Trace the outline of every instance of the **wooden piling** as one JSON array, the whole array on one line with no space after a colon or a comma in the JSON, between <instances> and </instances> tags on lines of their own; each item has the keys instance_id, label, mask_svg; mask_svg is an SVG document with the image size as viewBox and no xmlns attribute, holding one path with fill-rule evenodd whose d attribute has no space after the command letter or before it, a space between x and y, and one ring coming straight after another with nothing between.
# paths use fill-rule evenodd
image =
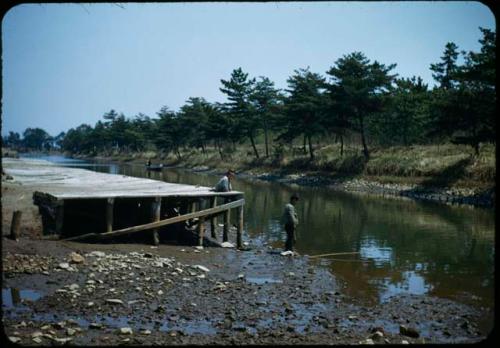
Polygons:
<instances>
[{"instance_id":1,"label":"wooden piling","mask_svg":"<svg viewBox=\"0 0 500 348\"><path fill-rule=\"evenodd\" d=\"M215 239L217 238L216 233L216 226L217 220L215 216L211 218L210 219L211 237ZM211 208L215 208L217 205L217 200L216 196L215 196L210 199L210 204Z\"/></svg>"},{"instance_id":2,"label":"wooden piling","mask_svg":"<svg viewBox=\"0 0 500 348\"><path fill-rule=\"evenodd\" d=\"M237 224L237 248L240 249L242 248L242 240L243 220L243 206L239 206L237 209L237 217L238 215Z\"/></svg>"},{"instance_id":3,"label":"wooden piling","mask_svg":"<svg viewBox=\"0 0 500 348\"><path fill-rule=\"evenodd\" d=\"M61 236L63 228L64 224L64 201L58 201L55 205L55 233Z\"/></svg>"},{"instance_id":4,"label":"wooden piling","mask_svg":"<svg viewBox=\"0 0 500 348\"><path fill-rule=\"evenodd\" d=\"M10 232L10 238L17 241L19 237L20 233L20 224L22 213L21 211L14 211L12 217L11 227Z\"/></svg>"},{"instance_id":5,"label":"wooden piling","mask_svg":"<svg viewBox=\"0 0 500 348\"><path fill-rule=\"evenodd\" d=\"M114 198L107 198L106 211L106 232L110 232L113 230L114 210Z\"/></svg>"},{"instance_id":6,"label":"wooden piling","mask_svg":"<svg viewBox=\"0 0 500 348\"><path fill-rule=\"evenodd\" d=\"M230 221L230 209L229 209L225 211L223 215L224 219L223 234L223 242L227 242L228 240L228 236Z\"/></svg>"},{"instance_id":7,"label":"wooden piling","mask_svg":"<svg viewBox=\"0 0 500 348\"><path fill-rule=\"evenodd\" d=\"M204 218L202 217L200 217L198 223L198 230L199 242L199 246L203 246L204 230Z\"/></svg>"},{"instance_id":8,"label":"wooden piling","mask_svg":"<svg viewBox=\"0 0 500 348\"><path fill-rule=\"evenodd\" d=\"M153 222L155 222L160 221L161 217L161 197L155 197L155 198L152 204L152 208ZM158 229L153 229L153 233L152 234L153 238L153 242L154 246L159 245L159 234Z\"/></svg>"}]
</instances>

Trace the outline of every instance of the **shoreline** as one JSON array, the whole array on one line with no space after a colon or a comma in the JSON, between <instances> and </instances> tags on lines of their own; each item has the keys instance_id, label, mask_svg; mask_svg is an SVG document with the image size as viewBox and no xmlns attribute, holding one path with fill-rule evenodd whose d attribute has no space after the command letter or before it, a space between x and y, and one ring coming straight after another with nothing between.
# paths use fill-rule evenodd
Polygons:
<instances>
[{"instance_id":1,"label":"shoreline","mask_svg":"<svg viewBox=\"0 0 500 348\"><path fill-rule=\"evenodd\" d=\"M312 172L298 173L297 171L287 172L280 170L275 170L271 172L259 172L261 168L255 167L250 169L237 171L237 177L249 181L257 180L271 182L275 182L286 185L305 187L321 187L338 191L373 195L397 197L455 205L467 205L489 209L495 209L496 193L495 184L469 182L469 187L451 187L430 185L425 181L430 178L402 177L379 177L361 175L336 177L328 173ZM204 166L166 165L164 169L179 169L197 173L213 175L222 175L225 171L215 168ZM145 162L142 158L129 160L98 156L94 157L80 156L75 158L90 160L106 161L119 164L139 164Z\"/></svg>"}]
</instances>

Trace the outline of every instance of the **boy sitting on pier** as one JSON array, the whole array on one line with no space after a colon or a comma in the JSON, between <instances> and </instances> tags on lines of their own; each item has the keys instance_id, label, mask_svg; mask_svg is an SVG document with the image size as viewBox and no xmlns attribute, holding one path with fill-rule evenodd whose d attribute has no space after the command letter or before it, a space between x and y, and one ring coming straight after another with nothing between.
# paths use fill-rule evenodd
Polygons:
<instances>
[{"instance_id":1,"label":"boy sitting on pier","mask_svg":"<svg viewBox=\"0 0 500 348\"><path fill-rule=\"evenodd\" d=\"M232 190L231 181L234 177L235 176L235 172L231 169L226 172L226 175L222 177L216 185L214 189L214 191L219 192L228 192Z\"/></svg>"}]
</instances>

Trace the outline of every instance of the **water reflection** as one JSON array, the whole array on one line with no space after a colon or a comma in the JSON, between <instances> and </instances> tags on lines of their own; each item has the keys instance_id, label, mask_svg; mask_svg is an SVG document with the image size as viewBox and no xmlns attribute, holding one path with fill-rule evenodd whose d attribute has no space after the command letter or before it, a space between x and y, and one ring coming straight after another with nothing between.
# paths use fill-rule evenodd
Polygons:
<instances>
[{"instance_id":1,"label":"water reflection","mask_svg":"<svg viewBox=\"0 0 500 348\"><path fill-rule=\"evenodd\" d=\"M29 301L35 301L41 298L41 294L36 291L28 289L20 289L12 287L13 288L2 288L2 307L9 308L17 307L22 306L24 301L28 300Z\"/></svg>"},{"instance_id":2,"label":"water reflection","mask_svg":"<svg viewBox=\"0 0 500 348\"><path fill-rule=\"evenodd\" d=\"M298 192L301 198L297 207L300 222L297 239L297 249L299 253L312 255L334 252L356 251L360 254L331 259L328 265L335 276L345 281L349 293L373 302L384 301L392 295L400 293L427 294L464 301L476 301L483 305L492 306L494 290L494 211L463 206L451 206L429 202L418 202L407 199L385 198L331 191L323 188L291 187L269 182L253 182L236 178L233 189L245 192L245 207L244 238L251 240L254 245L270 244L276 247L283 247L285 236L280 220L283 207L293 192ZM168 169L156 172L148 172L143 165L119 165L102 162L89 163L62 163L102 172L143 177L175 183L192 184L213 187L218 180L219 176Z\"/></svg>"}]
</instances>

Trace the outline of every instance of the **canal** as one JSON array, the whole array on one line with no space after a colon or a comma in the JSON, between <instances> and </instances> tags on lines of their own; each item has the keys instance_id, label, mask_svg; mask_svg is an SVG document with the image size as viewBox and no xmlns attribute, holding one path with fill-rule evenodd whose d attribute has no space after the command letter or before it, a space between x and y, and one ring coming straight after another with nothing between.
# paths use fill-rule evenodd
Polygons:
<instances>
[{"instance_id":1,"label":"canal","mask_svg":"<svg viewBox=\"0 0 500 348\"><path fill-rule=\"evenodd\" d=\"M327 263L319 259L315 262L323 264L340 280L345 284L347 294L374 304L381 302L396 294L422 294L455 300L464 303L492 308L494 304L494 293L495 221L494 210L467 206L455 206L396 197L390 198L342 192L315 187L292 187L273 182L236 178L233 189L244 192L246 201L245 210L244 241L257 248L283 248L286 235L280 223L283 208L292 193L299 193L300 199L297 208L300 222L297 239L297 251L301 254L313 255L334 252L356 251L360 254L332 257ZM168 182L208 186L214 186L219 176L167 168L159 172L147 172L142 164L116 164L96 161L90 162L70 159L58 156L38 157L61 165L88 169L101 172L149 178Z\"/></svg>"}]
</instances>

